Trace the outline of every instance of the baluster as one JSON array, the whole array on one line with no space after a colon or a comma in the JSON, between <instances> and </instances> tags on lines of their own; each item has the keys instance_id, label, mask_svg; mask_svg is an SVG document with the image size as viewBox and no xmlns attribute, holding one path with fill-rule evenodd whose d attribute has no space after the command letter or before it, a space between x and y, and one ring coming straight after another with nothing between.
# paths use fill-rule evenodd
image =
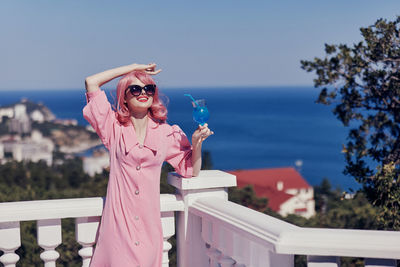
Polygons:
<instances>
[{"instance_id":1,"label":"baluster","mask_svg":"<svg viewBox=\"0 0 400 267\"><path fill-rule=\"evenodd\" d=\"M396 260L392 259L380 259L366 258L365 261L365 267L396 267L397 265L397 264Z\"/></svg>"},{"instance_id":2,"label":"baluster","mask_svg":"<svg viewBox=\"0 0 400 267\"><path fill-rule=\"evenodd\" d=\"M163 267L168 267L169 265L169 260L168 253L169 251L172 247L171 243L167 241L170 237L170 236L168 237L164 237L163 248L162 266Z\"/></svg>"},{"instance_id":3,"label":"baluster","mask_svg":"<svg viewBox=\"0 0 400 267\"><path fill-rule=\"evenodd\" d=\"M172 244L167 240L170 238L175 234L175 216L174 211L169 211L167 212L161 212L161 218L163 234L163 250L162 263L162 267L168 267L169 265L169 257L168 253L171 248L172 248Z\"/></svg>"},{"instance_id":4,"label":"baluster","mask_svg":"<svg viewBox=\"0 0 400 267\"><path fill-rule=\"evenodd\" d=\"M221 254L218 250L212 247L209 247L207 251L207 255L210 259L210 267L219 267L218 262L219 255Z\"/></svg>"},{"instance_id":5,"label":"baluster","mask_svg":"<svg viewBox=\"0 0 400 267\"><path fill-rule=\"evenodd\" d=\"M309 255L308 257L307 255L307 266L310 267L340 267L340 262L339 257L329 256L313 256Z\"/></svg>"},{"instance_id":6,"label":"baluster","mask_svg":"<svg viewBox=\"0 0 400 267\"><path fill-rule=\"evenodd\" d=\"M234 266L235 262L235 260L234 260L230 257L221 253L221 255L219 257L218 262L220 263L221 267L230 267Z\"/></svg>"},{"instance_id":7,"label":"baluster","mask_svg":"<svg viewBox=\"0 0 400 267\"><path fill-rule=\"evenodd\" d=\"M90 263L91 259L93 255L93 246L96 241L96 236L98 229L101 216L95 216L93 217L86 217L76 218L75 223L75 237L77 241L83 247L77 252L82 258L82 267L88 267Z\"/></svg>"},{"instance_id":8,"label":"baluster","mask_svg":"<svg viewBox=\"0 0 400 267\"><path fill-rule=\"evenodd\" d=\"M20 222L4 222L0 224L0 248L4 253L0 258L0 262L6 267L15 267L20 257L14 251L21 246L20 235Z\"/></svg>"},{"instance_id":9,"label":"baluster","mask_svg":"<svg viewBox=\"0 0 400 267\"><path fill-rule=\"evenodd\" d=\"M55 249L58 245L60 245L62 241L61 234L61 219L49 219L45 220L39 220L37 223L37 228L38 242L39 246L46 250L40 254L40 258L44 261L44 267L56 267L56 261L60 255Z\"/></svg>"}]
</instances>

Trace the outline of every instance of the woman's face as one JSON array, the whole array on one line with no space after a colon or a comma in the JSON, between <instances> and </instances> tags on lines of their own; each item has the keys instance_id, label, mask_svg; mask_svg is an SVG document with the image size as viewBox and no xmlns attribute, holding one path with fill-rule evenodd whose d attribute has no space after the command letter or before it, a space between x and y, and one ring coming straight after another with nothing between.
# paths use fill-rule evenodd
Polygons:
<instances>
[{"instance_id":1,"label":"woman's face","mask_svg":"<svg viewBox=\"0 0 400 267\"><path fill-rule=\"evenodd\" d=\"M132 95L129 89L126 89L125 94L125 99L127 103L128 109L132 112L147 112L148 110L151 106L153 102L153 96L148 96L145 91L146 90L142 89L141 94L137 96ZM143 87L146 85L141 82L141 81L136 78L133 81L130 85L140 85L138 86Z\"/></svg>"}]
</instances>

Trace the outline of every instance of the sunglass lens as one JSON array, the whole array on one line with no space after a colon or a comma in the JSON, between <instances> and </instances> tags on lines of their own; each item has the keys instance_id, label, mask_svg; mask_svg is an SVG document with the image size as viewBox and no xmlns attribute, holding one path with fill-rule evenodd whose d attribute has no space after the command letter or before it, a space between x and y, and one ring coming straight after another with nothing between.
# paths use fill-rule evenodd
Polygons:
<instances>
[{"instance_id":1,"label":"sunglass lens","mask_svg":"<svg viewBox=\"0 0 400 267\"><path fill-rule=\"evenodd\" d=\"M137 85L134 85L129 87L130 89L131 94L134 96L139 96L141 93L142 89L141 87Z\"/></svg>"},{"instance_id":2,"label":"sunglass lens","mask_svg":"<svg viewBox=\"0 0 400 267\"><path fill-rule=\"evenodd\" d=\"M156 86L152 84L148 84L150 85L146 85L144 88L146 92L146 94L151 96L155 94L155 92Z\"/></svg>"}]
</instances>

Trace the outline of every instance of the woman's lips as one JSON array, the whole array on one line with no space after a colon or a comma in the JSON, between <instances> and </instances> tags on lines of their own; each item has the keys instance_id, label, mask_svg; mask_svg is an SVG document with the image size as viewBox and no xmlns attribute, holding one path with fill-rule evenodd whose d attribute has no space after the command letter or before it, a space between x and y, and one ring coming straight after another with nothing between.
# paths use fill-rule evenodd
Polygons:
<instances>
[{"instance_id":1,"label":"woman's lips","mask_svg":"<svg viewBox=\"0 0 400 267\"><path fill-rule=\"evenodd\" d=\"M148 98L149 97L145 97L141 96L143 97L139 97L136 99L140 102L147 102Z\"/></svg>"}]
</instances>

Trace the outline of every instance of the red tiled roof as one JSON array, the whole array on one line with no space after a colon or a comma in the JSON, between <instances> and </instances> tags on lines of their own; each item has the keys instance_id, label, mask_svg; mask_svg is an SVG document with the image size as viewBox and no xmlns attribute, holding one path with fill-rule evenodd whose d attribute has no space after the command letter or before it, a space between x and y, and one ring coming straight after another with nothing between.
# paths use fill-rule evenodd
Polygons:
<instances>
[{"instance_id":1,"label":"red tiled roof","mask_svg":"<svg viewBox=\"0 0 400 267\"><path fill-rule=\"evenodd\" d=\"M247 170L243 170L229 171L229 173L236 175L237 179L237 183L239 187L241 187L247 184L252 184L255 188L259 186L264 187L270 187L276 190L278 181L283 183L283 191L290 189L310 188L311 187L307 182L294 168L290 167L284 168L259 169Z\"/></svg>"},{"instance_id":2,"label":"red tiled roof","mask_svg":"<svg viewBox=\"0 0 400 267\"><path fill-rule=\"evenodd\" d=\"M279 211L282 204L294 196L285 192L285 190L292 189L299 189L303 188L306 189L311 187L303 177L293 167L289 167L285 168L258 169L248 170L244 170L230 171L228 172L237 176L237 185L241 188L249 184L253 186L255 193L259 197L266 197L268 200L268 206L273 210L277 212ZM282 189L278 191L277 186L278 182L282 182Z\"/></svg>"},{"instance_id":3,"label":"red tiled roof","mask_svg":"<svg viewBox=\"0 0 400 267\"><path fill-rule=\"evenodd\" d=\"M278 212L280 210L280 206L285 202L294 196L290 194L288 194L282 191L278 191L270 187L255 186L254 188L255 194L259 197L266 197L268 200L268 207L269 207L274 211ZM237 185L241 188L242 186Z\"/></svg>"}]
</instances>

